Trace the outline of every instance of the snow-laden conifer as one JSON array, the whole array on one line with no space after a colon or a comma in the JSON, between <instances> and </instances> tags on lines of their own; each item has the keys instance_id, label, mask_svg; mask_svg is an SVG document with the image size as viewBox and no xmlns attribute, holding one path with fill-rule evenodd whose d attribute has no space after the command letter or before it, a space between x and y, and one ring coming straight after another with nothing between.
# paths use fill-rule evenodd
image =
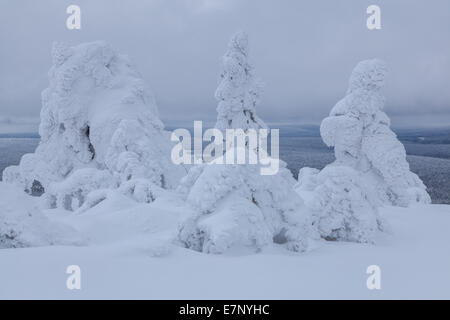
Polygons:
<instances>
[{"instance_id":1,"label":"snow-laden conifer","mask_svg":"<svg viewBox=\"0 0 450 320\"><path fill-rule=\"evenodd\" d=\"M49 87L42 92L42 102L41 119L39 130L41 141L35 152L23 156L19 165L7 168L3 174L4 181L18 185L32 195L40 195L45 192L51 205L61 205L68 209L78 208L82 205L87 194L97 188L115 188L136 179L144 179L158 187L167 188L175 187L186 172L182 167L173 165L170 156L171 149L169 133L165 131L162 123L159 118L156 105L144 82L127 57L116 53L104 42L92 42L71 47L61 43L55 43L52 50L53 64L49 72ZM128 187L128 193L133 191Z\"/></svg>"},{"instance_id":2,"label":"snow-laden conifer","mask_svg":"<svg viewBox=\"0 0 450 320\"><path fill-rule=\"evenodd\" d=\"M209 253L222 253L234 247L246 247L252 250L258 250L271 243L283 244L292 251L302 251L307 249L310 226L302 200L293 190L295 180L281 159L278 173L274 175L261 175L261 164L205 164L193 167L183 180L178 190L195 213L181 223L178 239L188 248ZM247 36L240 32L232 37L226 54L223 60L224 69L222 75L222 79L216 92L216 97L219 102L216 128L220 130L233 129L240 129L245 133L252 129L266 128L265 123L256 116L256 105L259 98L257 86L252 69L248 61ZM252 153L261 151L246 144L244 148L234 147L233 151L246 153L248 159Z\"/></svg>"}]
</instances>

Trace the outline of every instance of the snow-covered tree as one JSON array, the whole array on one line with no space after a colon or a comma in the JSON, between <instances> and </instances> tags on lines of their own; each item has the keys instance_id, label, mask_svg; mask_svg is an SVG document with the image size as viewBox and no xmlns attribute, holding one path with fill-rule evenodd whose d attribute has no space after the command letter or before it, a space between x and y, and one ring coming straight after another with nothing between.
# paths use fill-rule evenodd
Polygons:
<instances>
[{"instance_id":1,"label":"snow-covered tree","mask_svg":"<svg viewBox=\"0 0 450 320\"><path fill-rule=\"evenodd\" d=\"M406 160L406 151L390 128L390 121L383 111L384 101L382 90L387 72L385 63L377 59L361 61L352 72L347 95L333 107L329 116L322 121L320 130L323 141L329 146L334 148L336 161L320 171L309 168L302 168L299 173L299 184L295 187L315 216L315 224L321 236L326 239L365 242L372 242L376 231L383 229L383 223L378 214L378 208L384 204L404 206L414 203L430 203L430 198L422 182L416 174L412 173Z\"/></svg>"},{"instance_id":2,"label":"snow-covered tree","mask_svg":"<svg viewBox=\"0 0 450 320\"><path fill-rule=\"evenodd\" d=\"M223 58L223 70L221 74L221 81L215 93L215 97L219 102L217 109L218 115L215 127L220 130L233 129L241 129L245 132L251 128L255 129L266 128L265 124L256 114L256 106L259 101L262 84L254 76L252 67L248 61L248 37L246 33L242 32L237 32L230 40L227 51Z\"/></svg>"},{"instance_id":3,"label":"snow-covered tree","mask_svg":"<svg viewBox=\"0 0 450 320\"><path fill-rule=\"evenodd\" d=\"M413 203L427 203L431 201L425 186L418 176L410 171L409 165L406 159L406 152L404 147L390 128L390 121L386 114L382 111L385 101L382 91L385 81L387 70L385 63L377 59L361 61L353 70L350 80L347 95L334 106L329 115L321 124L321 135L326 145L334 147L336 160L336 164L350 166L358 171L367 180L371 180L372 192L377 195L381 202L401 206L407 206Z\"/></svg>"},{"instance_id":4,"label":"snow-covered tree","mask_svg":"<svg viewBox=\"0 0 450 320\"><path fill-rule=\"evenodd\" d=\"M222 253L233 247L246 247L257 250L270 243L284 244L292 251L302 251L307 248L310 235L310 225L302 200L293 190L295 179L281 160L278 173L274 175L261 175L261 164L205 164L191 168L187 176L183 178L182 182L178 189L195 213L184 220L181 225L178 238L188 248L209 253ZM258 99L257 88L252 74L252 70L247 61L247 36L240 32L232 37L227 53L224 58L224 70L221 82L216 92L216 96L219 101L218 114L216 128L220 130L233 129L241 129L245 132L249 129L259 129L267 126L257 117L255 107ZM244 149L237 147L232 151L246 153L249 158L258 152L257 148L253 149L246 145Z\"/></svg>"},{"instance_id":5,"label":"snow-covered tree","mask_svg":"<svg viewBox=\"0 0 450 320\"><path fill-rule=\"evenodd\" d=\"M81 169L90 169L89 174L94 177L109 174L113 178L104 180L97 187L105 187L108 182L112 188L133 179L146 179L157 186L165 188L175 187L186 172L183 167L173 165L170 159L170 136L159 119L156 105L139 74L135 70L125 55L116 54L105 42L93 42L71 47L61 43L54 44L52 52L53 64L49 72L49 87L42 92L42 100L41 121L39 129L41 140L35 152L23 156L19 165L7 168L3 174L4 181L19 185L33 195L39 195L48 190L55 190L63 185L68 193L63 196L60 191L52 193L50 203L65 203L75 196L81 201L93 187L92 183L83 178L87 171L76 173Z\"/></svg>"},{"instance_id":6,"label":"snow-covered tree","mask_svg":"<svg viewBox=\"0 0 450 320\"><path fill-rule=\"evenodd\" d=\"M196 250L209 253L222 253L235 246L242 246L257 250L270 243L285 244L288 249L295 251L304 251L308 246L308 239L310 235L310 223L302 199L295 193L293 188L295 180L283 162L277 175L260 175L260 165L233 165L205 164L192 168L182 182L179 189L190 206L194 208L195 214L187 218L180 227L179 240L187 247Z\"/></svg>"}]
</instances>

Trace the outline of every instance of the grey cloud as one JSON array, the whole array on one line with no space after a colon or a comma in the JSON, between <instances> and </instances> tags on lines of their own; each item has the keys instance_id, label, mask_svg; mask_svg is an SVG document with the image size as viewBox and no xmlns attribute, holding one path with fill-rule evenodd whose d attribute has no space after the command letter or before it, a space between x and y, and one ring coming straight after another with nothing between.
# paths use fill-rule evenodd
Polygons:
<instances>
[{"instance_id":1,"label":"grey cloud","mask_svg":"<svg viewBox=\"0 0 450 320\"><path fill-rule=\"evenodd\" d=\"M386 110L395 123L408 125L423 124L423 118L431 125L450 125L450 41L450 2L446 0L427 1L387 0L376 0L382 11L382 30L367 31L365 9L374 1L358 0L348 1L246 0L197 0L153 1L131 0L126 1L96 0L63 1L59 0L3 0L0 6L0 117L38 117L40 109L40 91L47 86L46 74L50 65L50 47L54 40L75 44L100 39L106 40L119 52L128 54L140 71L155 95L162 118L168 122L215 119L216 102L213 96L220 70L220 57L224 53L229 36L238 29L246 30L250 37L251 59L258 75L266 85L258 113L268 122L282 121L308 123L316 123L326 116L333 105L344 95L351 70L360 60L376 57L385 59L391 70L386 91L387 102ZM66 8L71 3L78 3L82 10L82 31L70 31L65 28Z\"/></svg>"}]
</instances>

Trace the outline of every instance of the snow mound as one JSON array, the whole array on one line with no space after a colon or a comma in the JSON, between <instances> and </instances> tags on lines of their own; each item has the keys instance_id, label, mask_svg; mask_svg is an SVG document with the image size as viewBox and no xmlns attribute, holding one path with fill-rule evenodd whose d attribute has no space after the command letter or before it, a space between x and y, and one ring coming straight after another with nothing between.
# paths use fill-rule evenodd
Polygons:
<instances>
[{"instance_id":1,"label":"snow mound","mask_svg":"<svg viewBox=\"0 0 450 320\"><path fill-rule=\"evenodd\" d=\"M114 187L132 179L145 179L159 187L172 188L176 186L180 178L186 173L183 167L173 165L170 159L170 134L163 129L163 125L159 118L155 102L138 73L131 64L126 56L117 54L104 42L93 42L71 47L61 43L54 44L52 52L53 64L49 72L49 87L42 92L42 100L41 121L39 129L41 141L34 153L24 155L19 165L7 168L3 174L3 181L21 186L30 194L37 195L50 191L50 198L58 198L50 204L63 204L66 200L67 196L81 200L93 189L103 187ZM99 179L92 183L85 178L90 174ZM69 210L72 205L62 205Z\"/></svg>"},{"instance_id":2,"label":"snow mound","mask_svg":"<svg viewBox=\"0 0 450 320\"><path fill-rule=\"evenodd\" d=\"M5 248L13 248L35 246L82 244L77 235L75 230L65 225L50 221L38 208L35 204L33 198L23 192L20 188L0 182L0 249Z\"/></svg>"},{"instance_id":3,"label":"snow mound","mask_svg":"<svg viewBox=\"0 0 450 320\"><path fill-rule=\"evenodd\" d=\"M448 231L450 227L450 207L446 205L420 205L407 208L386 206L379 211L392 228L392 234L381 233L378 245L351 243L324 242L308 254L294 255L277 246L266 248L257 254L241 254L234 252L222 255L203 254L175 246L167 247L162 236L156 242L152 236L150 249L148 236L112 243L99 242L95 245L83 247L54 246L37 248L0 250L0 299L270 299L450 299L450 263ZM150 204L135 204L142 209L120 213L123 219L112 222L111 215L117 215L111 209L120 210L116 202L102 209L103 215L89 215L89 222L93 224L92 235L103 238L99 233L98 226L103 226L105 234L112 236L124 231L123 224L133 222L141 228L147 222L165 226L159 230L172 230L173 219L164 223L154 218L166 219L171 216L165 211L161 215L157 200ZM80 265L82 272L82 291L66 290L64 269L71 264ZM366 273L367 267L375 264L381 268L381 290L367 290L366 281L371 275ZM138 228L128 228L125 235L138 233ZM81 219L83 215L67 215L67 217ZM133 204L131 200L123 205ZM124 218L132 213L132 218ZM99 219L92 222L92 217Z\"/></svg>"}]
</instances>

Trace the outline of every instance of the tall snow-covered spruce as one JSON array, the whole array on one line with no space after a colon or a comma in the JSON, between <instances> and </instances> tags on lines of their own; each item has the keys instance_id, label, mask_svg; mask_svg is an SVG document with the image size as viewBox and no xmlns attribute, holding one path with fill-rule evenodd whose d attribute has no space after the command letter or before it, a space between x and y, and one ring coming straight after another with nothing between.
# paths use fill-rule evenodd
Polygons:
<instances>
[{"instance_id":1,"label":"tall snow-covered spruce","mask_svg":"<svg viewBox=\"0 0 450 320\"><path fill-rule=\"evenodd\" d=\"M404 147L390 128L390 121L386 114L382 111L385 99L382 93L387 72L387 68L384 62L377 59L361 61L352 72L346 96L333 107L329 116L322 121L320 130L323 141L329 146L334 148L336 160L321 171L304 168L300 171L297 191L310 201L306 203L316 211L319 231L324 238L368 242L372 241L375 231L381 227L377 207L385 205L407 206L414 203L430 203L430 198L424 185L417 175L410 171Z\"/></svg>"},{"instance_id":2,"label":"tall snow-covered spruce","mask_svg":"<svg viewBox=\"0 0 450 320\"><path fill-rule=\"evenodd\" d=\"M271 243L283 244L292 251L303 251L307 248L310 229L309 221L304 209L303 201L293 190L295 179L281 160L278 173L274 175L260 175L261 164L205 164L193 167L182 181L179 190L195 213L183 221L180 227L178 238L188 248L208 253L222 253L236 247L258 250ZM220 130L233 129L242 129L245 133L250 129L266 128L265 123L256 116L256 106L259 96L259 87L254 78L252 68L248 62L248 42L246 33L239 32L231 38L228 50L223 59L224 67L220 84L215 95L219 103L216 128ZM243 150L235 147L234 151L248 154L258 151L246 145Z\"/></svg>"},{"instance_id":3,"label":"tall snow-covered spruce","mask_svg":"<svg viewBox=\"0 0 450 320\"><path fill-rule=\"evenodd\" d=\"M41 140L35 152L23 156L19 165L7 168L2 175L5 182L17 184L33 195L45 194L51 207L60 206L73 211L82 205L88 193L97 189L119 187L126 183L128 187L122 188L134 198L132 185L135 181L142 190L143 178L149 192L156 188L168 188L176 186L179 180L186 172L182 167L173 165L170 159L170 138L158 116L156 105L139 74L135 70L126 56L115 53L106 43L99 41L71 47L61 43L55 43L52 50L53 65L49 72L49 87L42 92L42 100L41 121L39 129Z\"/></svg>"}]
</instances>

